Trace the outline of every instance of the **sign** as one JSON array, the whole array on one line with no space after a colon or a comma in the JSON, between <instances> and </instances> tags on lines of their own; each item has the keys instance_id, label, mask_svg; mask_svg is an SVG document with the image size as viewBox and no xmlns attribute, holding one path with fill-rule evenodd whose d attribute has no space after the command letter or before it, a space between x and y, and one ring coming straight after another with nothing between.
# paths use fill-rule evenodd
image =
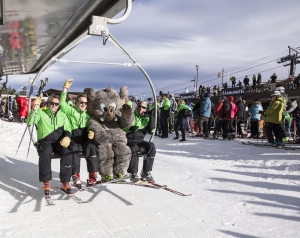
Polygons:
<instances>
[{"instance_id":1,"label":"sign","mask_svg":"<svg viewBox=\"0 0 300 238\"><path fill-rule=\"evenodd\" d=\"M222 94L223 96L234 95L244 94L245 92L244 88L237 87L235 88L230 88L224 89L222 90Z\"/></svg>"},{"instance_id":2,"label":"sign","mask_svg":"<svg viewBox=\"0 0 300 238\"><path fill-rule=\"evenodd\" d=\"M189 99L195 99L196 97L196 93L194 92L192 93L190 93L180 94L180 98L184 100Z\"/></svg>"}]
</instances>

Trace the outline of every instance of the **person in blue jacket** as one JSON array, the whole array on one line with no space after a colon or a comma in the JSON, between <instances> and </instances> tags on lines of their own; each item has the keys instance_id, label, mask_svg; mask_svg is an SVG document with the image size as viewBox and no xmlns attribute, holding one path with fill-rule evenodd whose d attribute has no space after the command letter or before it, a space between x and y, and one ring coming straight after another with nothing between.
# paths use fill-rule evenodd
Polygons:
<instances>
[{"instance_id":1,"label":"person in blue jacket","mask_svg":"<svg viewBox=\"0 0 300 238\"><path fill-rule=\"evenodd\" d=\"M252 104L251 108L250 108L249 112L251 115L250 119L251 121L251 134L250 138L257 139L258 137L258 129L259 123L263 109L261 105L261 102L257 99L255 99Z\"/></svg>"},{"instance_id":2,"label":"person in blue jacket","mask_svg":"<svg viewBox=\"0 0 300 238\"><path fill-rule=\"evenodd\" d=\"M200 108L200 115L199 126L200 130L203 134L204 139L205 138L208 137L209 133L208 128L208 123L211 113L211 104L210 95L209 93L205 93L204 96L204 100L201 105Z\"/></svg>"}]
</instances>

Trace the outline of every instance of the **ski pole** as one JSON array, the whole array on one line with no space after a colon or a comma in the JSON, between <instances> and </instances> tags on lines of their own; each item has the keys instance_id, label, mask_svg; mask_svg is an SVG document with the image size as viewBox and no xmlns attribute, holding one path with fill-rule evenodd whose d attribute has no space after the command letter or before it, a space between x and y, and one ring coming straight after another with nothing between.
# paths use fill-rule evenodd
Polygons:
<instances>
[{"instance_id":1,"label":"ski pole","mask_svg":"<svg viewBox=\"0 0 300 238\"><path fill-rule=\"evenodd\" d=\"M16 156L20 147L24 137L27 130L27 125L26 127L23 134L17 149L16 151L16 155L15 153Z\"/></svg>"}]
</instances>

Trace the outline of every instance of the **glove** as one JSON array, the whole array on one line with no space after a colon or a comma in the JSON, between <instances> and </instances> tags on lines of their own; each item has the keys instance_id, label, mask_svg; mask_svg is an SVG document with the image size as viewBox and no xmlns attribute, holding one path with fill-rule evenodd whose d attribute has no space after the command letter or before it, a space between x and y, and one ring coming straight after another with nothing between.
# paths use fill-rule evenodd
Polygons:
<instances>
[{"instance_id":1,"label":"glove","mask_svg":"<svg viewBox=\"0 0 300 238\"><path fill-rule=\"evenodd\" d=\"M66 136L63 138L62 139L60 142L61 146L65 147L66 148L69 146L71 141L69 137Z\"/></svg>"},{"instance_id":2,"label":"glove","mask_svg":"<svg viewBox=\"0 0 300 238\"><path fill-rule=\"evenodd\" d=\"M39 108L42 100L40 97L37 97L34 101L34 106L35 108Z\"/></svg>"},{"instance_id":3,"label":"glove","mask_svg":"<svg viewBox=\"0 0 300 238\"><path fill-rule=\"evenodd\" d=\"M260 112L258 113L263 115L265 113L262 111L258 111Z\"/></svg>"},{"instance_id":4,"label":"glove","mask_svg":"<svg viewBox=\"0 0 300 238\"><path fill-rule=\"evenodd\" d=\"M88 139L92 140L94 137L94 132L93 131L89 131L88 134Z\"/></svg>"},{"instance_id":5,"label":"glove","mask_svg":"<svg viewBox=\"0 0 300 238\"><path fill-rule=\"evenodd\" d=\"M130 131L135 132L138 130L138 126L132 126L128 129L130 129Z\"/></svg>"},{"instance_id":6,"label":"glove","mask_svg":"<svg viewBox=\"0 0 300 238\"><path fill-rule=\"evenodd\" d=\"M69 89L71 87L73 79L69 79L65 81L63 88Z\"/></svg>"}]
</instances>

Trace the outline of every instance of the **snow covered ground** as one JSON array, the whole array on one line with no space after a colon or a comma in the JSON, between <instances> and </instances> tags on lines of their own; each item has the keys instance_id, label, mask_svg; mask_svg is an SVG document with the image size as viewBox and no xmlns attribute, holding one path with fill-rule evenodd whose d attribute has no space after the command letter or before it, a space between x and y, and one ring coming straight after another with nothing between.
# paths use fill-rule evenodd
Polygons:
<instances>
[{"instance_id":1,"label":"snow covered ground","mask_svg":"<svg viewBox=\"0 0 300 238\"><path fill-rule=\"evenodd\" d=\"M46 206L38 176L38 156L36 150L31 146L29 157L26 161L29 136L27 132L17 155L16 150L26 125L0 121L0 237L190 237L300 237L300 151L287 151L278 149L254 147L241 144L239 141L205 140L201 138L189 138L184 144L173 140L173 135L168 139L155 139L158 153L154 165L153 175L157 182L182 192L192 194L192 196L182 197L161 189L154 189L127 185L107 184L82 192L73 189L76 195L89 203L78 204L53 187L61 185L58 178L59 160L52 160L53 178L51 185L51 191L55 206ZM83 179L87 179L86 164L82 159L81 175Z\"/></svg>"}]
</instances>

